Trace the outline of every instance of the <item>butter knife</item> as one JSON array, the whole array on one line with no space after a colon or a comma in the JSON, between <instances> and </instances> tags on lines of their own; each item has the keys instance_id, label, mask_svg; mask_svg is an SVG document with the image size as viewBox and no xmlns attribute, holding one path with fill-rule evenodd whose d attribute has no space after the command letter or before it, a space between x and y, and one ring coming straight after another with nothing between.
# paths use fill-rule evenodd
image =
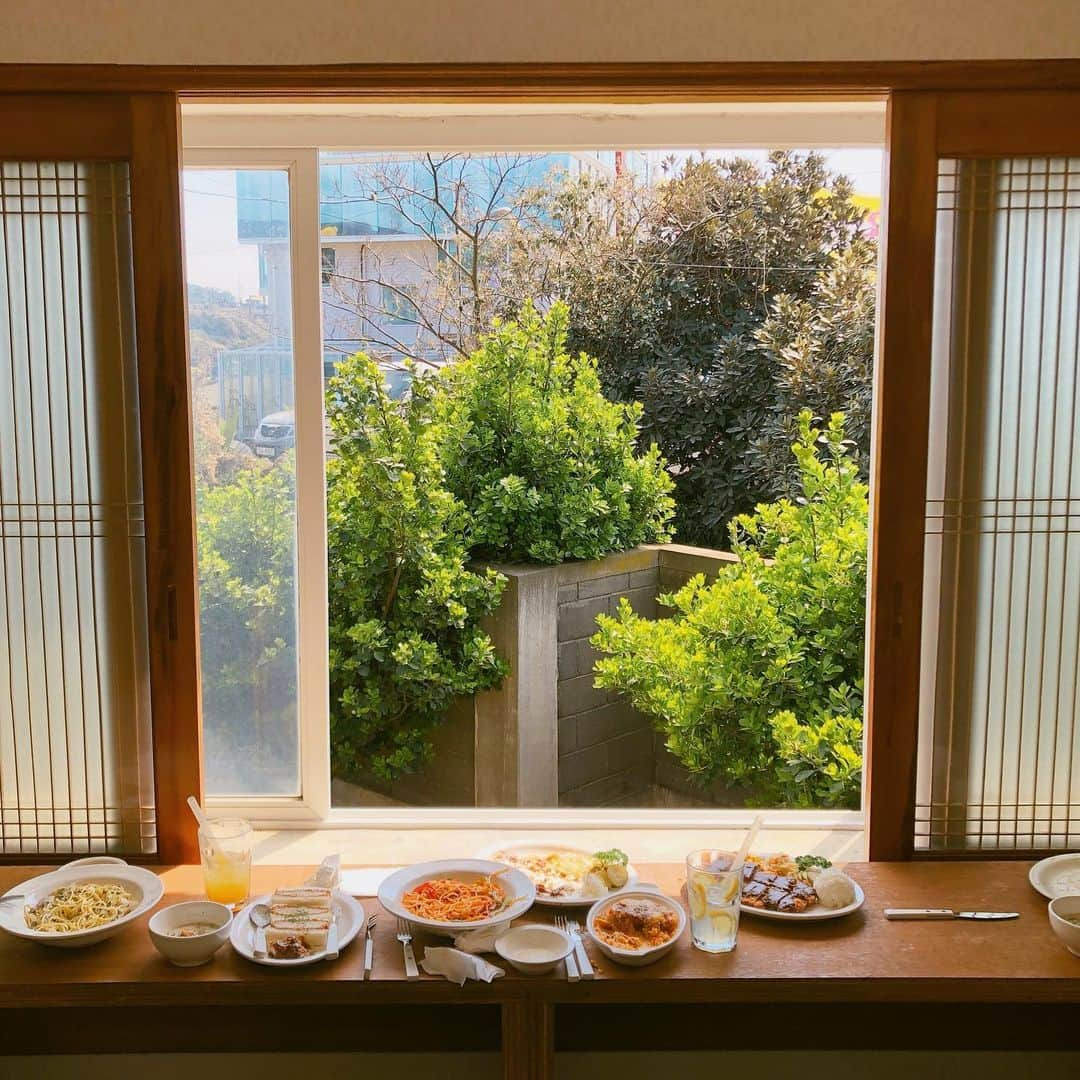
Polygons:
<instances>
[{"instance_id":1,"label":"butter knife","mask_svg":"<svg viewBox=\"0 0 1080 1080\"><path fill-rule=\"evenodd\" d=\"M930 921L959 919L981 921L1004 921L1019 918L1019 912L969 911L955 911L951 909L890 909L884 911L886 920L899 921Z\"/></svg>"},{"instance_id":2,"label":"butter knife","mask_svg":"<svg viewBox=\"0 0 1080 1080\"><path fill-rule=\"evenodd\" d=\"M339 936L336 916L332 915L330 926L328 932L325 950L324 959L330 960L337 959L339 955Z\"/></svg>"},{"instance_id":3,"label":"butter knife","mask_svg":"<svg viewBox=\"0 0 1080 1080\"><path fill-rule=\"evenodd\" d=\"M583 943L579 924L572 919L568 924L569 932L574 943L574 953L581 979L588 980L595 978L595 973Z\"/></svg>"},{"instance_id":4,"label":"butter knife","mask_svg":"<svg viewBox=\"0 0 1080 1080\"><path fill-rule=\"evenodd\" d=\"M372 915L368 919L365 926L365 941L364 958L363 979L368 980L372 979L373 956L373 932L376 921L376 916Z\"/></svg>"}]
</instances>

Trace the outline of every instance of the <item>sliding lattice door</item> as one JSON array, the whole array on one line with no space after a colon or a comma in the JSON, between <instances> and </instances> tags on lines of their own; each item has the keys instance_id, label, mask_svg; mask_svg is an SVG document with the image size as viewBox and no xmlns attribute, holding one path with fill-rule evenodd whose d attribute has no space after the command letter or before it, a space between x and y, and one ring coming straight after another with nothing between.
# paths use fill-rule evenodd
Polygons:
<instances>
[{"instance_id":1,"label":"sliding lattice door","mask_svg":"<svg viewBox=\"0 0 1080 1080\"><path fill-rule=\"evenodd\" d=\"M870 858L893 859L924 855L1016 856L1080 846L1080 324L1080 93L1070 91L894 92L889 104L889 162L872 496L868 712L868 825Z\"/></svg>"},{"instance_id":2,"label":"sliding lattice door","mask_svg":"<svg viewBox=\"0 0 1080 1080\"><path fill-rule=\"evenodd\" d=\"M118 851L146 854L156 850L148 668L146 586L128 169L126 163L39 161L0 164L0 343L0 487L0 830L0 843L5 853Z\"/></svg>"},{"instance_id":3,"label":"sliding lattice door","mask_svg":"<svg viewBox=\"0 0 1080 1080\"><path fill-rule=\"evenodd\" d=\"M1064 157L942 159L938 171L937 237L925 539L922 684L915 820L915 849L1036 849L1080 844L1080 740L1076 732L1080 695L1080 396L1080 159Z\"/></svg>"},{"instance_id":4,"label":"sliding lattice door","mask_svg":"<svg viewBox=\"0 0 1080 1080\"><path fill-rule=\"evenodd\" d=\"M32 862L103 852L172 861L191 860L196 849L183 797L201 793L190 423L180 241L178 115L173 95L0 95L0 859Z\"/></svg>"}]
</instances>

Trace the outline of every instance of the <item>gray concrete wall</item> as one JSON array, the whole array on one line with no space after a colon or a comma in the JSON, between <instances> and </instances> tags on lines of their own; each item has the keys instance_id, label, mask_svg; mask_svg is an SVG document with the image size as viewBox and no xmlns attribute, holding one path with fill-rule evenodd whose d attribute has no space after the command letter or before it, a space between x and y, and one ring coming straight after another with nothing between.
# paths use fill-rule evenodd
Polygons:
<instances>
[{"instance_id":1,"label":"gray concrete wall","mask_svg":"<svg viewBox=\"0 0 1080 1080\"><path fill-rule=\"evenodd\" d=\"M653 735L649 721L617 693L596 688L592 671L598 654L589 643L599 614L614 614L625 597L637 613L655 619L659 578L659 555L656 547L643 547L593 562L563 564L558 592L558 793L561 806L639 806L648 804L654 771Z\"/></svg>"},{"instance_id":2,"label":"gray concrete wall","mask_svg":"<svg viewBox=\"0 0 1080 1080\"><path fill-rule=\"evenodd\" d=\"M659 576L659 593L675 592L695 575L701 573L710 582L715 580L721 569L738 561L736 556L729 552L694 547L687 545L668 545L660 549L658 572ZM661 606L659 613L662 617L667 610Z\"/></svg>"}]
</instances>

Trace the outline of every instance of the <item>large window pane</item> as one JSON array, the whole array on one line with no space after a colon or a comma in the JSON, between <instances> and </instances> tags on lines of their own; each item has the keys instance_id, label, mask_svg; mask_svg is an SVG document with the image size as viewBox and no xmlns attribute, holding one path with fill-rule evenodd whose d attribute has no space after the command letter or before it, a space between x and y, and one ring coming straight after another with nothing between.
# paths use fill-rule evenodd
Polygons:
<instances>
[{"instance_id":1,"label":"large window pane","mask_svg":"<svg viewBox=\"0 0 1080 1080\"><path fill-rule=\"evenodd\" d=\"M295 795L300 793L297 697L294 421L288 174L277 170L190 169L185 172L184 198L197 502L205 775L208 795Z\"/></svg>"},{"instance_id":2,"label":"large window pane","mask_svg":"<svg viewBox=\"0 0 1080 1080\"><path fill-rule=\"evenodd\" d=\"M320 163L323 328L332 433L327 473L331 752L334 805L736 807L752 804L858 809L860 796L866 507L880 152L625 151L322 153ZM632 528L615 522L632 490L627 459L674 493L674 534L656 535L649 506L635 501ZM753 558L740 562L726 526L762 502L783 518ZM823 481L799 471L792 452L804 408L817 427L802 437L810 457L829 458L817 436L835 411L846 415ZM687 602L708 626L676 641L681 612L660 602L701 573L718 591ZM479 350L497 327L532 325L527 301L543 316L566 303L565 357L553 322ZM599 618L617 616L624 601L633 611L622 650L595 643ZM499 563L507 582L494 609L485 604L482 566ZM505 677L489 679L475 658L489 645L505 664ZM597 437L605 411L640 433L626 446L614 425ZM597 359L578 385L565 375L582 350ZM598 681L598 665L609 651L622 671ZM667 464L640 465L654 441ZM790 541L805 557L775 558ZM740 591L751 587L756 599L740 608ZM449 497L460 513L438 517Z\"/></svg>"}]
</instances>

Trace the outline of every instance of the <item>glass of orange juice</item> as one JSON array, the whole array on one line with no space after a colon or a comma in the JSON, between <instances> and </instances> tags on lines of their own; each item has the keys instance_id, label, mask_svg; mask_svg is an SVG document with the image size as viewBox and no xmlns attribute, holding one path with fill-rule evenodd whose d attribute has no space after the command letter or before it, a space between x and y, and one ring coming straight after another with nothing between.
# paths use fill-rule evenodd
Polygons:
<instances>
[{"instance_id":1,"label":"glass of orange juice","mask_svg":"<svg viewBox=\"0 0 1080 1080\"><path fill-rule=\"evenodd\" d=\"M209 900L236 907L246 900L250 892L251 862L254 835L250 822L244 819L232 818L212 821L199 828L198 832L206 895Z\"/></svg>"}]
</instances>

